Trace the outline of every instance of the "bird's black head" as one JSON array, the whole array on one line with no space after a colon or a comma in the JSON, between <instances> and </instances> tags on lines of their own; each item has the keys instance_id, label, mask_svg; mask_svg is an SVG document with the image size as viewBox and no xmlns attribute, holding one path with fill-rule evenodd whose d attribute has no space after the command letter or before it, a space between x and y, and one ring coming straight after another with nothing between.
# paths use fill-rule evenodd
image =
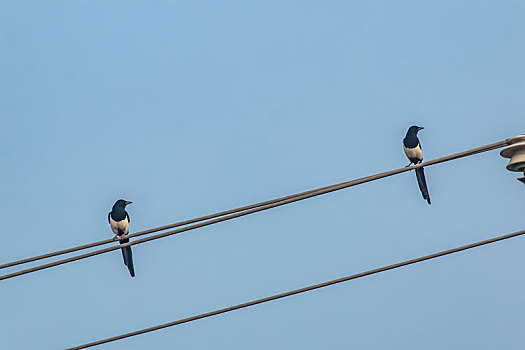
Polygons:
<instances>
[{"instance_id":1,"label":"bird's black head","mask_svg":"<svg viewBox=\"0 0 525 350\"><path fill-rule=\"evenodd\" d=\"M116 201L113 207L114 208L125 208L126 206L127 205L133 203L130 201L126 201L122 199L120 199Z\"/></svg>"},{"instance_id":2,"label":"bird's black head","mask_svg":"<svg viewBox=\"0 0 525 350\"><path fill-rule=\"evenodd\" d=\"M417 135L418 131L422 130L423 129L425 128L423 127L421 127L414 125L410 127L407 132L407 135L414 134L412 135Z\"/></svg>"}]
</instances>

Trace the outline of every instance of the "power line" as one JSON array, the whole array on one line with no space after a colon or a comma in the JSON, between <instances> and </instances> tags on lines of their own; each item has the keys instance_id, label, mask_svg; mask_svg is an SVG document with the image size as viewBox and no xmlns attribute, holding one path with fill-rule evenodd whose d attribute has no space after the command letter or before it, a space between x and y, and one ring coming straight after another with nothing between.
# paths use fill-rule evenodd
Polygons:
<instances>
[{"instance_id":1,"label":"power line","mask_svg":"<svg viewBox=\"0 0 525 350\"><path fill-rule=\"evenodd\" d=\"M308 191L262 202L224 211L179 222L146 230L134 233L128 235L129 238L140 236L148 234L173 228L187 225L202 221L219 217L270 204L298 196L317 191L315 190ZM116 242L112 239L108 239L61 250L40 255L2 264L0 265L0 269L11 267L48 258L61 255L102 245Z\"/></svg>"},{"instance_id":2,"label":"power line","mask_svg":"<svg viewBox=\"0 0 525 350\"><path fill-rule=\"evenodd\" d=\"M443 251L413 259L367 271L302 288L264 298L209 312L163 324L143 329L96 341L67 349L68 350L77 350L95 346L154 331L182 324L217 315L283 298L340 283L394 269L432 259L454 253L512 238L525 234L525 230L474 243Z\"/></svg>"},{"instance_id":3,"label":"power line","mask_svg":"<svg viewBox=\"0 0 525 350\"><path fill-rule=\"evenodd\" d=\"M67 263L83 259L115 250L128 246L139 244L187 231L258 212L331 192L387 177L412 170L420 167L427 166L465 157L503 147L508 144L509 139L501 141L469 150L439 158L415 165L380 173L357 179L300 193L244 207L242 208L253 207L246 210L233 209L234 213L217 217L219 214L211 214L216 218L209 220L200 222L193 225L147 237L123 244L106 248L41 265L4 275L0 275L0 281ZM133 234L128 236L133 237L145 234L150 230ZM100 241L103 242L112 242L112 240ZM169 227L173 225L168 225L163 228Z\"/></svg>"}]
</instances>

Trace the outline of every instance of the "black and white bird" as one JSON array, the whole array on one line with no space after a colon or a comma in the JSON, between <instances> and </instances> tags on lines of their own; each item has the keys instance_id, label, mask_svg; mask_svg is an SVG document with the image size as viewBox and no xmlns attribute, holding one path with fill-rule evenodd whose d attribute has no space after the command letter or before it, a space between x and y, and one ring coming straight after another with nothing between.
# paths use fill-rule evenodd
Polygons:
<instances>
[{"instance_id":1,"label":"black and white bird","mask_svg":"<svg viewBox=\"0 0 525 350\"><path fill-rule=\"evenodd\" d=\"M407 157L410 161L410 164L408 165L421 163L423 159L422 151L420 142L417 136L417 132L425 128L414 125L409 128L407 132L406 136L403 140L404 151ZM423 166L416 169L416 175L419 187L423 197L430 205L431 202L425 178Z\"/></svg>"},{"instance_id":2,"label":"black and white bird","mask_svg":"<svg viewBox=\"0 0 525 350\"><path fill-rule=\"evenodd\" d=\"M129 216L125 209L126 205L133 203L119 198L113 206L111 211L108 215L108 220L110 224L112 230L115 235L114 240L119 239L120 237L129 233L129 223L130 221ZM128 247L121 248L124 262L128 269L132 277L135 277L134 267L133 263L131 246L126 246ZM120 244L128 243L130 238L125 238L119 240Z\"/></svg>"}]
</instances>

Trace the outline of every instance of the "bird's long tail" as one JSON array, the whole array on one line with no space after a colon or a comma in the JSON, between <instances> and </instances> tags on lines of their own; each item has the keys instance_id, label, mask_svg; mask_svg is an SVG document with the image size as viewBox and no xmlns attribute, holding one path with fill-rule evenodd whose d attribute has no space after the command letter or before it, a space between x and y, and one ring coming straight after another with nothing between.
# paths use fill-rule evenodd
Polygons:
<instances>
[{"instance_id":1,"label":"bird's long tail","mask_svg":"<svg viewBox=\"0 0 525 350\"><path fill-rule=\"evenodd\" d=\"M416 175L419 187L421 192L424 199L427 200L428 204L431 204L431 202L425 177L423 167L421 167L416 169Z\"/></svg>"},{"instance_id":2,"label":"bird's long tail","mask_svg":"<svg viewBox=\"0 0 525 350\"><path fill-rule=\"evenodd\" d=\"M132 277L135 277L134 267L133 262L132 255L132 251L130 246L126 246L128 247L121 248L122 253L125 265L127 266L130 273ZM126 238L126 239L119 240L120 244L128 243L130 239Z\"/></svg>"}]
</instances>

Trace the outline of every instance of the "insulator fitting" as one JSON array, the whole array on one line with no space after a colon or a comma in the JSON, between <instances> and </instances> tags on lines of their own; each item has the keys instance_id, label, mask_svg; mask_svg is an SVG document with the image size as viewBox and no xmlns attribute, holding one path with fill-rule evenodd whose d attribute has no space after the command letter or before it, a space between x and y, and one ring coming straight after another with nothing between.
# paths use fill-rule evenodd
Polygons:
<instances>
[{"instance_id":1,"label":"insulator fitting","mask_svg":"<svg viewBox=\"0 0 525 350\"><path fill-rule=\"evenodd\" d=\"M509 142L510 145L501 150L500 155L505 158L510 158L510 160L506 167L509 171L518 172L523 172L524 177L518 178L519 181L525 183L525 135L520 135L510 139Z\"/></svg>"}]
</instances>

